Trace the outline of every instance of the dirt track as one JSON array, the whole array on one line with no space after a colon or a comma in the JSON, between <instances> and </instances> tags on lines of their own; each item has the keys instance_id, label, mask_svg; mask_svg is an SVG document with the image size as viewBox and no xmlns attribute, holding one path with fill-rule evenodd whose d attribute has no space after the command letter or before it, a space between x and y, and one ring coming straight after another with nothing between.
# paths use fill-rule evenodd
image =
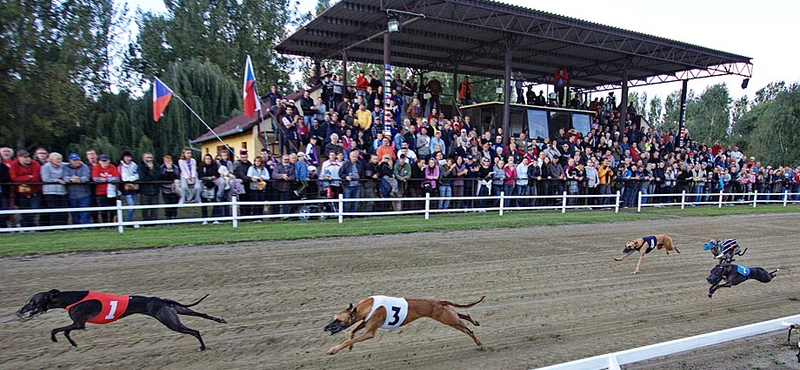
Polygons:
<instances>
[{"instance_id":1,"label":"dirt track","mask_svg":"<svg viewBox=\"0 0 800 370\"><path fill-rule=\"evenodd\" d=\"M209 246L193 246L115 253L91 253L0 259L0 368L85 368L188 369L480 369L527 369L793 314L800 310L799 214L689 218L609 224L470 231ZM185 316L184 324L201 331L210 350L199 352L196 339L170 331L150 317L136 315L106 326L93 325L72 335L80 347L73 349L59 334L59 343L49 342L49 330L70 323L65 311L57 309L28 322L18 322L13 314L32 294L52 288L167 297L188 303L209 292L211 296L196 309L229 320L227 325ZM483 325L474 330L487 348L481 353L466 335L427 319L393 331L380 331L375 339L355 345L353 351L327 357L324 351L346 339L346 331L330 338L321 330L335 312L372 294L445 299L465 303L487 294L486 301L467 311ZM701 244L710 238L735 237L750 250L737 261L745 265L782 269L778 278L767 285L751 281L719 292L709 301L705 279L714 262ZM670 234L683 253L666 255L656 250L644 259L641 275L631 276L636 260L614 261L626 239L663 232ZM775 357L775 368L796 368L796 348L779 345L775 338L785 338L784 332L763 337L769 342L757 353ZM669 368L692 368L709 360L689 353ZM664 368L655 364L641 368Z\"/></svg>"}]
</instances>

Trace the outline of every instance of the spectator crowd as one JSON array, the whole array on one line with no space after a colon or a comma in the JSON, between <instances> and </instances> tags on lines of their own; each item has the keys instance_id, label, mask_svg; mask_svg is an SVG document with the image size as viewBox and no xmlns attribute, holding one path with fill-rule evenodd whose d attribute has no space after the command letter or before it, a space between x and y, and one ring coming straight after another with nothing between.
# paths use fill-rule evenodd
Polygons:
<instances>
[{"instance_id":1,"label":"spectator crowd","mask_svg":"<svg viewBox=\"0 0 800 370\"><path fill-rule=\"evenodd\" d=\"M32 154L23 149L0 148L0 210L83 208L113 205L118 198L128 205L147 205L135 219L135 210L125 211L124 221L159 219L159 204L200 203L203 218L229 217L230 207L215 205L237 195L241 201L263 202L307 198L386 198L388 202L347 202L344 212L401 210L420 206L403 198L430 196L443 198L434 205L440 209L490 206L488 199L453 200L449 198L509 195L608 195L582 202L613 206L615 191L622 191L621 207L635 207L639 194L697 193L692 202L708 201L722 192L726 201L744 200L742 196L724 195L757 191L781 197L783 192L797 193L800 185L800 166L764 166L735 147L699 142L687 135L680 141L674 129L640 127L630 121L620 122L620 109L626 109L629 118L637 114L633 106L619 107L612 96L587 102L557 95L545 99L542 92L525 96L522 85L515 85L518 102L537 105L562 104L594 111L590 130L586 133L561 128L553 137L529 137L526 132L504 133L500 127L474 128L470 116L444 116L438 103L443 89L435 77L403 80L399 74L391 81L390 122L384 124L382 81L374 74L359 73L353 86L345 89L338 77L322 70L322 76L311 75L308 89L298 101L282 98L274 85L264 97L279 131L280 154L265 149L251 155L246 148L235 152L229 148L197 158L192 150L185 147L177 158L144 153L136 161L129 151L122 152L115 165L109 155L89 151L66 155L39 148ZM102 223L114 222L114 211L80 211L16 215L12 224L8 215L0 215L0 227ZM289 206L241 205L240 215L292 214ZM561 200L553 198L533 203L526 199L506 199L504 207L555 205ZM461 104L471 104L471 85L465 76L458 89ZM177 219L178 208L163 208L165 219ZM322 89L318 99L311 98L313 89ZM673 199L653 198L664 203Z\"/></svg>"}]
</instances>

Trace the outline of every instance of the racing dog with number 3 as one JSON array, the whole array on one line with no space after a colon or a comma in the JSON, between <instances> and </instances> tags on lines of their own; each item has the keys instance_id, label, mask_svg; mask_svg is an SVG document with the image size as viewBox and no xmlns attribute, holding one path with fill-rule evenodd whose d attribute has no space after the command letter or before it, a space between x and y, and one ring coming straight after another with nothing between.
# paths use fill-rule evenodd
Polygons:
<instances>
[{"instance_id":1,"label":"racing dog with number 3","mask_svg":"<svg viewBox=\"0 0 800 370\"><path fill-rule=\"evenodd\" d=\"M324 330L332 335L344 330L360 321L356 327L350 331L348 339L339 345L330 349L327 353L333 355L345 348L351 350L353 344L373 338L377 329L394 329L405 325L421 317L429 317L464 333L470 336L482 351L483 345L461 319L468 321L474 325L479 326L478 322L473 320L469 315L456 312L452 307L463 308L469 308L483 301L484 295L474 302L464 305L460 305L449 301L426 299L410 299L382 296L372 296L362 300L354 307L351 303L349 308L334 315L334 319L329 324L325 326ZM354 339L354 333L366 327L366 333Z\"/></svg>"}]
</instances>

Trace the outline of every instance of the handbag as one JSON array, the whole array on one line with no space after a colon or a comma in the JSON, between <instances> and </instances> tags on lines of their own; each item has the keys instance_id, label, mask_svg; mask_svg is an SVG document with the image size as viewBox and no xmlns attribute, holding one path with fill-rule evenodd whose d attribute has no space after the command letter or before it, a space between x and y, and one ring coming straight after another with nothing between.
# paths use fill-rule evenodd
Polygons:
<instances>
[{"instance_id":1,"label":"handbag","mask_svg":"<svg viewBox=\"0 0 800 370\"><path fill-rule=\"evenodd\" d=\"M128 192L137 191L139 190L139 184L131 183L126 183L124 186L124 190Z\"/></svg>"},{"instance_id":2,"label":"handbag","mask_svg":"<svg viewBox=\"0 0 800 370\"><path fill-rule=\"evenodd\" d=\"M428 100L432 97L432 94L430 93L424 93L423 95L423 99Z\"/></svg>"}]
</instances>

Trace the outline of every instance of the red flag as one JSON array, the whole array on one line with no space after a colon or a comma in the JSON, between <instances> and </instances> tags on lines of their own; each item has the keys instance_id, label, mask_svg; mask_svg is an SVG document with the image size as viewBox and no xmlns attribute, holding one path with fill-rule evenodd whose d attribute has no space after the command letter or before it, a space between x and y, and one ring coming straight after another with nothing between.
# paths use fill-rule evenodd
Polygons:
<instances>
[{"instance_id":1,"label":"red flag","mask_svg":"<svg viewBox=\"0 0 800 370\"><path fill-rule=\"evenodd\" d=\"M255 116L255 111L261 111L261 103L259 98L255 92L255 80L250 56L248 55L247 57L244 75L243 96L244 113L251 118Z\"/></svg>"},{"instance_id":2,"label":"red flag","mask_svg":"<svg viewBox=\"0 0 800 370\"><path fill-rule=\"evenodd\" d=\"M173 94L173 91L166 85L155 76L153 87L153 115L154 121L158 122L167 106L169 104Z\"/></svg>"}]
</instances>

